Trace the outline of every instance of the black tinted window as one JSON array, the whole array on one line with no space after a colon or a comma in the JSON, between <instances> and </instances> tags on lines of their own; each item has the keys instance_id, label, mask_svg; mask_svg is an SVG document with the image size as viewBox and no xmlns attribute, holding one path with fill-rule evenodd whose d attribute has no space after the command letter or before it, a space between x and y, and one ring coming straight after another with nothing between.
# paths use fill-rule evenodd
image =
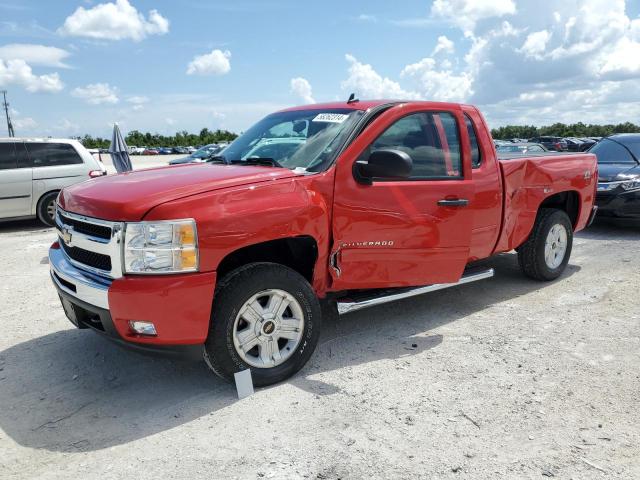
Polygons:
<instances>
[{"instance_id":1,"label":"black tinted window","mask_svg":"<svg viewBox=\"0 0 640 480\"><path fill-rule=\"evenodd\" d=\"M476 134L471 118L465 114L465 122L469 137L470 141L472 168L478 168L481 164L481 156Z\"/></svg>"},{"instance_id":2,"label":"black tinted window","mask_svg":"<svg viewBox=\"0 0 640 480\"><path fill-rule=\"evenodd\" d=\"M617 142L605 138L591 148L589 153L594 153L597 157L599 163L624 163L635 164L634 159L626 148Z\"/></svg>"},{"instance_id":3,"label":"black tinted window","mask_svg":"<svg viewBox=\"0 0 640 480\"><path fill-rule=\"evenodd\" d=\"M33 167L56 166L62 165L77 164L83 163L81 158L74 148L68 144L44 143L28 143L26 144Z\"/></svg>"},{"instance_id":4,"label":"black tinted window","mask_svg":"<svg viewBox=\"0 0 640 480\"><path fill-rule=\"evenodd\" d=\"M17 168L17 164L15 152L15 144L12 142L7 142L5 143L0 143L0 170L11 169Z\"/></svg>"},{"instance_id":5,"label":"black tinted window","mask_svg":"<svg viewBox=\"0 0 640 480\"><path fill-rule=\"evenodd\" d=\"M412 179L449 177L458 178L462 176L459 136L455 117L449 113L441 112L425 113L413 114L402 118L389 127L381 136L376 139L365 154L384 148L396 149L406 152L413 159Z\"/></svg>"}]
</instances>

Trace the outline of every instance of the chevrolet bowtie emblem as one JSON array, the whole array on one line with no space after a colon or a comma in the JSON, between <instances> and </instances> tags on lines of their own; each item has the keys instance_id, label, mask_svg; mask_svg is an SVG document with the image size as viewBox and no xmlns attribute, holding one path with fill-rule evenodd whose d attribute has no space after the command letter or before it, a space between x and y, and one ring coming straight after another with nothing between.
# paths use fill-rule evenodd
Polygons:
<instances>
[{"instance_id":1,"label":"chevrolet bowtie emblem","mask_svg":"<svg viewBox=\"0 0 640 480\"><path fill-rule=\"evenodd\" d=\"M63 227L62 232L62 238L65 244L69 246L71 245L72 238L72 234L70 230L66 227Z\"/></svg>"}]
</instances>

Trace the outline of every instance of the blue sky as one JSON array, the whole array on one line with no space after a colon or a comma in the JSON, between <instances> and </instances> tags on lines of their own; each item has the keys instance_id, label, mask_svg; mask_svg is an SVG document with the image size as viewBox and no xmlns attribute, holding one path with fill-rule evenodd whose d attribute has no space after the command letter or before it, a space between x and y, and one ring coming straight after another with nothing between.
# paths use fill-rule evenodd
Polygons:
<instances>
[{"instance_id":1,"label":"blue sky","mask_svg":"<svg viewBox=\"0 0 640 480\"><path fill-rule=\"evenodd\" d=\"M242 130L268 112L294 104L342 99L354 90L361 98L384 97L458 101L479 104L494 127L507 123L550 123L557 120L595 122L640 121L640 2L617 0L571 0L560 2L524 0L471 0L335 1L311 2L263 0L153 2L145 0L80 1L0 0L0 89L8 89L17 135L109 135L111 122L119 121L123 129L172 133L178 130L196 131L203 127Z\"/></svg>"}]
</instances>

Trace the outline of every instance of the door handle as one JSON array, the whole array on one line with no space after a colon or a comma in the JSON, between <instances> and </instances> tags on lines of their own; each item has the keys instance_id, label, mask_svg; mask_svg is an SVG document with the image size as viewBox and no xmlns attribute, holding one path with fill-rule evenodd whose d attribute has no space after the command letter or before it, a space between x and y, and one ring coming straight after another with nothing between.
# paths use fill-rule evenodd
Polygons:
<instances>
[{"instance_id":1,"label":"door handle","mask_svg":"<svg viewBox=\"0 0 640 480\"><path fill-rule=\"evenodd\" d=\"M469 202L467 199L442 199L437 202L438 206L452 207L464 207L468 206Z\"/></svg>"}]
</instances>

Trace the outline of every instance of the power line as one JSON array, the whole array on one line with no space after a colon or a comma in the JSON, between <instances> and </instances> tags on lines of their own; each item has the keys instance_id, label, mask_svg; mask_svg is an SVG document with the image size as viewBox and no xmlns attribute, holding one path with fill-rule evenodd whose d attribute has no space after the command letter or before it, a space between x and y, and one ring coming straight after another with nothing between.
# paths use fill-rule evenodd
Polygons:
<instances>
[{"instance_id":1,"label":"power line","mask_svg":"<svg viewBox=\"0 0 640 480\"><path fill-rule=\"evenodd\" d=\"M15 137L15 133L11 120L9 110L9 105L6 98L7 91L6 90L2 90L3 95L4 99L3 106L5 111L7 124L8 132L9 137Z\"/></svg>"}]
</instances>

